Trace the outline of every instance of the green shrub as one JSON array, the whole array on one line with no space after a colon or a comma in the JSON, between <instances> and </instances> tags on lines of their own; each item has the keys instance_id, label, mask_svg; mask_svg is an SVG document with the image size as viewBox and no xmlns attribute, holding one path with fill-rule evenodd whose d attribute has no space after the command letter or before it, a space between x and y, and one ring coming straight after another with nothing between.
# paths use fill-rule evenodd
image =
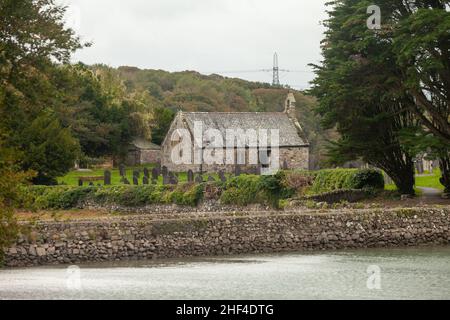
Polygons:
<instances>
[{"instance_id":1,"label":"green shrub","mask_svg":"<svg viewBox=\"0 0 450 320\"><path fill-rule=\"evenodd\" d=\"M220 199L222 203L227 204L237 205L244 206L256 203L260 203L262 199L261 194L262 187L260 181L260 177L252 175L240 175L242 176L235 177L228 181L225 186L225 190L223 191Z\"/></svg>"},{"instance_id":2,"label":"green shrub","mask_svg":"<svg viewBox=\"0 0 450 320\"><path fill-rule=\"evenodd\" d=\"M384 177L380 171L372 169L356 170L358 169L335 169L333 170L325 170L317 171L314 175L314 181L312 187L309 189L309 193L316 194L324 193L336 190L347 189L384 189Z\"/></svg>"},{"instance_id":3,"label":"green shrub","mask_svg":"<svg viewBox=\"0 0 450 320\"><path fill-rule=\"evenodd\" d=\"M281 171L273 176L242 175L231 179L225 183L220 182L205 184L181 184L177 186L165 186L157 185L135 186L126 185L94 187L80 187L58 186L53 187L39 186L29 188L32 201L37 209L67 209L74 208L83 201L88 200L101 205L108 204L113 204L131 207L135 207L156 204L175 204L187 206L197 206L202 199L220 199L222 203L226 204L244 206L252 204L261 204L279 207L281 200L304 194L307 188L309 194L320 194L343 189L367 189L372 190L384 188L384 180L382 174L375 170L350 170L338 169L336 170L324 170L315 172L297 171Z\"/></svg>"},{"instance_id":4,"label":"green shrub","mask_svg":"<svg viewBox=\"0 0 450 320\"><path fill-rule=\"evenodd\" d=\"M76 187L58 186L50 187L41 186L37 187L30 187L29 192L30 196L33 200L34 206L37 209L67 209L74 208L78 205L80 201L87 198L91 193L95 192L96 187Z\"/></svg>"},{"instance_id":5,"label":"green shrub","mask_svg":"<svg viewBox=\"0 0 450 320\"><path fill-rule=\"evenodd\" d=\"M365 169L363 170L359 170L354 176L352 182L354 189L384 189L385 185L384 178L383 174L380 171L372 169Z\"/></svg>"},{"instance_id":6,"label":"green shrub","mask_svg":"<svg viewBox=\"0 0 450 320\"><path fill-rule=\"evenodd\" d=\"M279 207L279 201L282 197L284 190L279 175L271 176L241 175L241 176L233 178L226 183L220 199L222 203L231 205L246 206L252 204L259 204L270 205L274 207Z\"/></svg>"},{"instance_id":7,"label":"green shrub","mask_svg":"<svg viewBox=\"0 0 450 320\"><path fill-rule=\"evenodd\" d=\"M93 200L98 203L102 204L110 202L116 203L120 202L120 201L122 194L128 189L133 187L124 185L119 185L117 186L105 187L101 187L95 192L93 196Z\"/></svg>"},{"instance_id":8,"label":"green shrub","mask_svg":"<svg viewBox=\"0 0 450 320\"><path fill-rule=\"evenodd\" d=\"M108 204L113 204L131 207L143 206L153 204L168 204L172 203L182 205L196 206L202 198L203 194L203 185L196 185L184 184L177 186L156 186L152 185L144 186L131 186L127 185L119 186L89 187L69 187L65 186L45 187L32 187L29 189L36 209L66 209L75 208L78 204L84 200L89 200L101 205Z\"/></svg>"},{"instance_id":9,"label":"green shrub","mask_svg":"<svg viewBox=\"0 0 450 320\"><path fill-rule=\"evenodd\" d=\"M178 204L192 206L197 206L202 199L203 197L204 192L204 188L203 184L197 184L199 185L192 184L184 193L182 203Z\"/></svg>"}]
</instances>

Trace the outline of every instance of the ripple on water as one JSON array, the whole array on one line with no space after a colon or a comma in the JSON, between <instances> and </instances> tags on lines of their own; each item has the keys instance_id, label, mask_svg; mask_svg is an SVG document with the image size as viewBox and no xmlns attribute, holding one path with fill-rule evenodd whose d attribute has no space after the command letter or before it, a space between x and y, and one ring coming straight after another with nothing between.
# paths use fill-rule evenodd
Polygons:
<instances>
[{"instance_id":1,"label":"ripple on water","mask_svg":"<svg viewBox=\"0 0 450 320\"><path fill-rule=\"evenodd\" d=\"M69 276L66 267L46 267L26 269L0 270L0 298L5 299L450 299L450 247L440 248L382 249L311 253L254 255L250 256L205 258L180 260L125 262L102 264L91 264L80 266L80 290L68 287ZM367 285L368 274L366 269L372 265L378 266L381 271L381 290L368 290Z\"/></svg>"}]
</instances>

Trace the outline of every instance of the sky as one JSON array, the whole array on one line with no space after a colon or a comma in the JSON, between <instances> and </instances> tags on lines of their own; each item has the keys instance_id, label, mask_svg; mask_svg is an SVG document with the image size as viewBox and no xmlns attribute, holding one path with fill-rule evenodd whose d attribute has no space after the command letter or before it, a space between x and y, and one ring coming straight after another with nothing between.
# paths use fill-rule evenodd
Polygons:
<instances>
[{"instance_id":1,"label":"sky","mask_svg":"<svg viewBox=\"0 0 450 320\"><path fill-rule=\"evenodd\" d=\"M134 66L145 69L160 69L170 71L194 70L206 74L216 73L231 77L236 77L254 81L272 82L272 73L258 71L264 69L272 69L274 51L279 55L279 68L292 71L280 73L281 82L297 89L307 88L313 77L309 63L317 63L321 61L320 46L324 30L320 22L326 19L325 4L326 0L126 0L58 0L62 4L68 6L66 17L67 25L73 28L84 41L93 42L92 47L80 50L73 57L74 62L81 61L88 64L103 63L114 67L123 66Z\"/></svg>"}]
</instances>

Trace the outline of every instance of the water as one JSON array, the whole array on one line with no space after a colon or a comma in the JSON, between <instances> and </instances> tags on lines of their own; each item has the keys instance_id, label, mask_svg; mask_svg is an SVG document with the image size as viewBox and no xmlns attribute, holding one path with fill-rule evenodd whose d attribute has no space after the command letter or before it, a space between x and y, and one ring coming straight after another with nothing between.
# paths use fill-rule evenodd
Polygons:
<instances>
[{"instance_id":1,"label":"water","mask_svg":"<svg viewBox=\"0 0 450 320\"><path fill-rule=\"evenodd\" d=\"M347 251L317 253L279 254L184 260L171 260L156 262L132 262L112 264L82 265L80 269L63 267L47 267L24 269L0 270L0 299L251 299L430 299L450 299L450 247L440 248L391 249ZM376 272L370 279L368 289L369 269Z\"/></svg>"}]
</instances>

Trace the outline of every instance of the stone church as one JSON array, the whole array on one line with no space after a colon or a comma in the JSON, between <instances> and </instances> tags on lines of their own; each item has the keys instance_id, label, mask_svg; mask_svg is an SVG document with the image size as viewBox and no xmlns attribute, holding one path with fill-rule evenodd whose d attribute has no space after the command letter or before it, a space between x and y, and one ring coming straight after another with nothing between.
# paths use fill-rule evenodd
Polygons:
<instances>
[{"instance_id":1,"label":"stone church","mask_svg":"<svg viewBox=\"0 0 450 320\"><path fill-rule=\"evenodd\" d=\"M261 152L261 147L247 142L244 148L240 148L241 161L236 161L232 164L224 159L220 163L208 164L192 161L177 163L172 159L175 149L179 143L173 140L179 131L190 132L189 144L191 148L187 157L192 160L198 153L202 158L208 150L211 141L205 140L199 143L194 136L194 128L197 123L201 123L205 131L211 129L225 137L229 130L257 130L279 130L279 146L276 153L278 159L279 167L283 169L296 169L309 170L309 143L296 116L296 101L293 93L289 93L285 101L285 112L182 112L178 112L161 147L161 164L174 172L183 172L189 170L196 172L233 172L238 165L243 172L250 172L266 167L273 159L273 154L270 146ZM257 154L259 158L256 165L254 161L249 161L251 154ZM238 151L236 146L235 158L238 158ZM245 158L242 162L243 154L245 154ZM223 153L225 158L225 150Z\"/></svg>"}]
</instances>

